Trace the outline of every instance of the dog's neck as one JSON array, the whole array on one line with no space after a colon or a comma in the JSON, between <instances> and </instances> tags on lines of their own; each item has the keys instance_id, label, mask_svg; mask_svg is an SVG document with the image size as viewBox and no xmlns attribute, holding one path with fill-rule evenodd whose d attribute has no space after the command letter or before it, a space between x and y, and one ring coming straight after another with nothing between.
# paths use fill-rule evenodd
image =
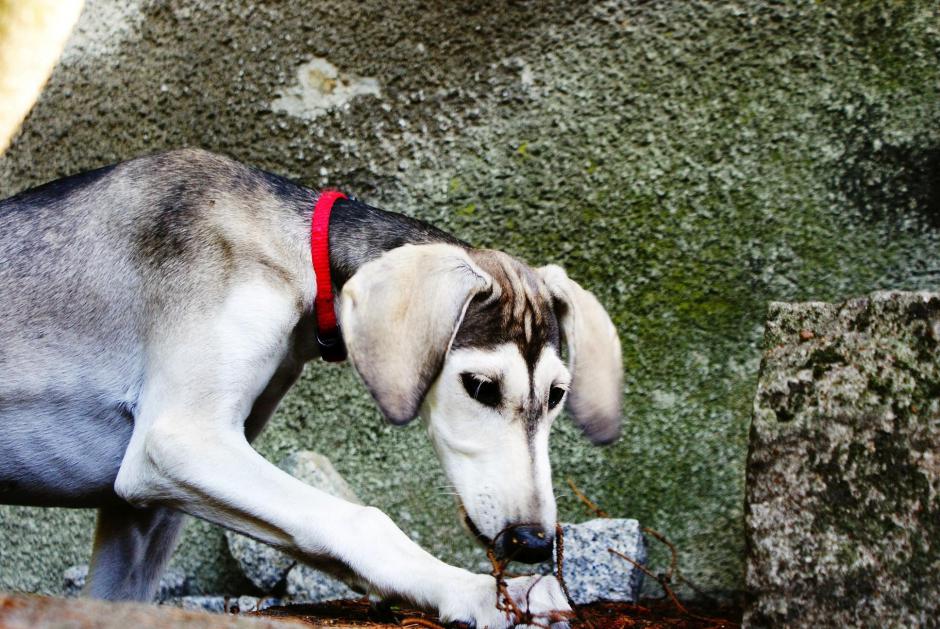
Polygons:
<instances>
[{"instance_id":1,"label":"dog's neck","mask_svg":"<svg viewBox=\"0 0 940 629\"><path fill-rule=\"evenodd\" d=\"M336 293L340 292L344 284L363 265L390 250L409 244L449 243L469 249L472 259L497 283L500 300L478 299L469 304L464 321L454 340L454 347L491 347L507 343L515 343L528 363L534 365L546 344L560 349L560 334L553 301L529 267L504 253L476 249L455 237L433 226L405 215L384 211L354 200L340 199L335 202L330 218L329 248L331 280Z\"/></svg>"},{"instance_id":2,"label":"dog's neck","mask_svg":"<svg viewBox=\"0 0 940 629\"><path fill-rule=\"evenodd\" d=\"M443 242L465 247L470 246L453 236L426 223L407 216L378 209L354 200L340 199L334 205L330 219L329 240L331 276L335 291L340 291L345 282L364 264L378 257L387 251L408 244L422 244Z\"/></svg>"}]
</instances>

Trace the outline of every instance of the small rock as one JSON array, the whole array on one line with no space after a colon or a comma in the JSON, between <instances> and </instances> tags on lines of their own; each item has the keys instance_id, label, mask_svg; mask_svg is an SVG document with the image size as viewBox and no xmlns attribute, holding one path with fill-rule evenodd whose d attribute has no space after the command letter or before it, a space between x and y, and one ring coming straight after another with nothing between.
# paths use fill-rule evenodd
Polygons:
<instances>
[{"instance_id":1,"label":"small rock","mask_svg":"<svg viewBox=\"0 0 940 629\"><path fill-rule=\"evenodd\" d=\"M243 574L256 586L265 593L271 592L284 578L287 573L296 562L296 560L265 544L231 531L226 531L227 544L232 557L236 559Z\"/></svg>"},{"instance_id":2,"label":"small rock","mask_svg":"<svg viewBox=\"0 0 940 629\"><path fill-rule=\"evenodd\" d=\"M327 574L302 564L298 564L291 569L287 575L287 595L295 602L302 602L317 603L332 600L357 598L361 596L343 582Z\"/></svg>"},{"instance_id":3,"label":"small rock","mask_svg":"<svg viewBox=\"0 0 940 629\"><path fill-rule=\"evenodd\" d=\"M563 576L573 601L579 605L600 601L637 602L643 574L637 567L610 552L611 548L644 565L647 559L645 542L638 521L633 519L600 518L577 524L562 524L564 548ZM540 565L540 573L549 574L554 571L554 562Z\"/></svg>"},{"instance_id":4,"label":"small rock","mask_svg":"<svg viewBox=\"0 0 940 629\"><path fill-rule=\"evenodd\" d=\"M189 610L199 610L214 613L242 613L265 610L269 607L281 605L285 602L281 598L267 597L260 598L246 595L236 597L219 595L195 595L168 599L163 604L169 606L178 607Z\"/></svg>"},{"instance_id":5,"label":"small rock","mask_svg":"<svg viewBox=\"0 0 940 629\"><path fill-rule=\"evenodd\" d=\"M162 575L153 601L162 602L172 598L180 597L189 593L191 583L189 578L184 574L176 570L168 569ZM76 565L65 570L63 574L63 595L67 597L79 597L85 585L89 568L88 565Z\"/></svg>"},{"instance_id":6,"label":"small rock","mask_svg":"<svg viewBox=\"0 0 940 629\"><path fill-rule=\"evenodd\" d=\"M87 579L88 565L72 566L66 569L63 574L63 595L67 597L79 597Z\"/></svg>"},{"instance_id":7,"label":"small rock","mask_svg":"<svg viewBox=\"0 0 940 629\"><path fill-rule=\"evenodd\" d=\"M236 560L245 576L263 592L270 593L284 578L296 560L265 544L231 531L226 531L226 538L231 555ZM279 467L298 479L315 488L360 505L361 501L355 494L348 484L336 470L327 457L311 451L300 451L289 456L280 463Z\"/></svg>"},{"instance_id":8,"label":"small rock","mask_svg":"<svg viewBox=\"0 0 940 629\"><path fill-rule=\"evenodd\" d=\"M245 612L258 611L260 599L257 597L246 595L242 595L237 598L234 605L230 607L230 611L235 612Z\"/></svg>"},{"instance_id":9,"label":"small rock","mask_svg":"<svg viewBox=\"0 0 940 629\"><path fill-rule=\"evenodd\" d=\"M167 601L167 605L177 606L187 610L195 611L198 610L216 613L228 613L226 597L220 596L200 596L184 596L174 600ZM231 605L231 598L228 598L228 604Z\"/></svg>"},{"instance_id":10,"label":"small rock","mask_svg":"<svg viewBox=\"0 0 940 629\"><path fill-rule=\"evenodd\" d=\"M282 606L288 602L280 598L272 597L262 597L257 603L255 611L261 611L271 607Z\"/></svg>"},{"instance_id":11,"label":"small rock","mask_svg":"<svg viewBox=\"0 0 940 629\"><path fill-rule=\"evenodd\" d=\"M258 597L246 595L242 595L233 600L229 598L229 613L242 613L260 611L269 607L280 604L280 600L269 597Z\"/></svg>"}]
</instances>

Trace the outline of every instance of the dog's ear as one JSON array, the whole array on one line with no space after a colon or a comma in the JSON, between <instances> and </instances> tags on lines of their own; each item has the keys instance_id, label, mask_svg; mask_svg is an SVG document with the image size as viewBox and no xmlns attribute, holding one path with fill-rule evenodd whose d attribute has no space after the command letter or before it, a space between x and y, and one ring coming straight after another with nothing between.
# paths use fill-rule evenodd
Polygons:
<instances>
[{"instance_id":1,"label":"dog's ear","mask_svg":"<svg viewBox=\"0 0 940 629\"><path fill-rule=\"evenodd\" d=\"M620 433L623 371L620 342L615 327L607 313L595 296L570 279L562 268L556 265L548 265L538 270L554 299L568 353L569 367L572 378L568 407L571 414L586 436L595 444L607 444L617 439Z\"/></svg>"},{"instance_id":2,"label":"dog's ear","mask_svg":"<svg viewBox=\"0 0 940 629\"><path fill-rule=\"evenodd\" d=\"M341 292L340 323L350 359L386 417L394 424L404 424L415 417L428 390L440 371L457 329L473 296L490 288L492 279L471 261L464 249L447 244L403 245L363 265L347 282Z\"/></svg>"}]
</instances>

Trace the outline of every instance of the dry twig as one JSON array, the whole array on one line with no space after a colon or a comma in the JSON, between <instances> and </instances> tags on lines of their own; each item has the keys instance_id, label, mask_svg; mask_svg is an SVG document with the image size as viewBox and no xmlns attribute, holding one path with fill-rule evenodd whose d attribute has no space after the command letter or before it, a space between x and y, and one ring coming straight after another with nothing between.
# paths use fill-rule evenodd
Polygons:
<instances>
[{"instance_id":1,"label":"dry twig","mask_svg":"<svg viewBox=\"0 0 940 629\"><path fill-rule=\"evenodd\" d=\"M556 536L555 540L556 560L555 565L556 573L555 575L566 597L569 606L574 610L576 610L575 604L571 596L565 580L563 572L564 566L564 547L563 530L560 523L556 523Z\"/></svg>"},{"instance_id":2,"label":"dry twig","mask_svg":"<svg viewBox=\"0 0 940 629\"><path fill-rule=\"evenodd\" d=\"M418 617L406 617L401 620L399 624L403 627L418 626L428 629L444 629L446 628L442 625L427 619Z\"/></svg>"},{"instance_id":3,"label":"dry twig","mask_svg":"<svg viewBox=\"0 0 940 629\"><path fill-rule=\"evenodd\" d=\"M717 621L723 623L728 621L695 615L690 612L683 606L674 592L669 585L674 578L688 585L694 590L699 590L680 574L678 566L678 551L674 544L667 539L663 534L648 527L642 530L668 547L671 555L669 568L665 574L655 575L643 565L614 549L607 549L612 553L631 563L659 584L666 596L670 598L680 612L690 617L711 622ZM572 479L568 476L567 483L574 493L585 506L598 517L607 518L612 517L579 489Z\"/></svg>"},{"instance_id":4,"label":"dry twig","mask_svg":"<svg viewBox=\"0 0 940 629\"><path fill-rule=\"evenodd\" d=\"M694 591L702 598L710 600L714 603L715 599L695 584L679 571L678 564L678 552L674 544L661 533L650 528L644 528L643 532L648 534L669 548L671 556L670 567L666 574L661 576L669 583L673 583L673 576L675 581L684 584Z\"/></svg>"},{"instance_id":5,"label":"dry twig","mask_svg":"<svg viewBox=\"0 0 940 629\"><path fill-rule=\"evenodd\" d=\"M578 498L593 512L599 517L604 518L608 518L611 516L591 500L579 489L571 478L567 477L566 482Z\"/></svg>"},{"instance_id":6,"label":"dry twig","mask_svg":"<svg viewBox=\"0 0 940 629\"><path fill-rule=\"evenodd\" d=\"M487 550L487 556L493 568L491 575L496 579L497 609L506 614L515 624L532 625L546 629L550 629L552 624L569 620L572 614L566 612L553 612L534 614L528 610L529 597L533 588L538 584L542 577L535 579L526 592L526 610L521 610L510 594L505 577L505 569L512 557L501 560L496 557L495 548L498 539L508 530L504 529L494 537Z\"/></svg>"},{"instance_id":7,"label":"dry twig","mask_svg":"<svg viewBox=\"0 0 940 629\"><path fill-rule=\"evenodd\" d=\"M666 582L672 582L673 575L681 579L681 576L678 571L678 553L676 547L662 534L648 527L643 527L643 532L648 534L667 546L669 548L671 555L670 566L667 572L663 577Z\"/></svg>"},{"instance_id":8,"label":"dry twig","mask_svg":"<svg viewBox=\"0 0 940 629\"><path fill-rule=\"evenodd\" d=\"M610 547L607 551L629 562L648 576L659 583L663 589L670 598L681 613L688 615L693 616L681 603L666 582L666 580L658 577L640 563L626 555Z\"/></svg>"},{"instance_id":9,"label":"dry twig","mask_svg":"<svg viewBox=\"0 0 940 629\"><path fill-rule=\"evenodd\" d=\"M679 600L664 578L659 578L641 564L628 556L614 549L608 548L609 552L627 561L639 569L651 578L657 581L679 611L681 613L691 618L708 622L718 623L718 627L733 626L737 626L736 624L722 619L703 616L690 612Z\"/></svg>"},{"instance_id":10,"label":"dry twig","mask_svg":"<svg viewBox=\"0 0 940 629\"><path fill-rule=\"evenodd\" d=\"M522 612L518 608L508 591L508 586L505 579L505 569L510 560L501 560L497 558L495 551L496 545L499 539L506 532L506 528L493 538L487 551L487 556L493 568L491 575L496 579L497 603L497 609L505 613L518 624L523 616Z\"/></svg>"}]
</instances>

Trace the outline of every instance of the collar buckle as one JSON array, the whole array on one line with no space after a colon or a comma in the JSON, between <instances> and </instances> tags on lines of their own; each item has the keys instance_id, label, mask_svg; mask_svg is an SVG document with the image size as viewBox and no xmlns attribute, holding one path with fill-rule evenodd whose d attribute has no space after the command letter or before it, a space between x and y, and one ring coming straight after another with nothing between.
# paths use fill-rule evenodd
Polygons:
<instances>
[{"instance_id":1,"label":"collar buckle","mask_svg":"<svg viewBox=\"0 0 940 629\"><path fill-rule=\"evenodd\" d=\"M322 332L318 329L315 336L319 350L320 356L325 362L343 362L347 357L347 350L342 336L338 327L332 330Z\"/></svg>"}]
</instances>

